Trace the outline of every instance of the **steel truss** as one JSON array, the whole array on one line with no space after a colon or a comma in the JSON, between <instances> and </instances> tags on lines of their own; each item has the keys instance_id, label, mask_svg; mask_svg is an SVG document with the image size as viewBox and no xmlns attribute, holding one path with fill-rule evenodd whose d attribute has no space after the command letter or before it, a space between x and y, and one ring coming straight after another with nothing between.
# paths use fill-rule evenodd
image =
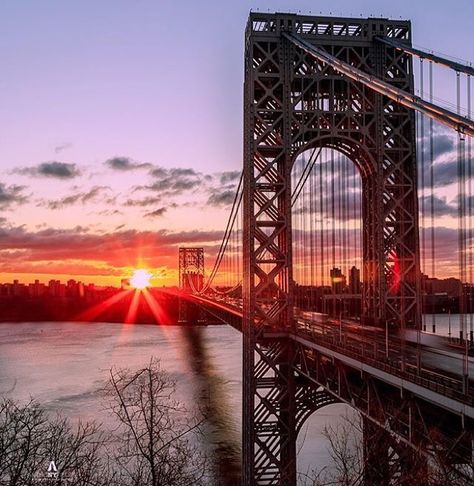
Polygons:
<instances>
[{"instance_id":1,"label":"steel truss","mask_svg":"<svg viewBox=\"0 0 474 486\"><path fill-rule=\"evenodd\" d=\"M364 72L345 62L341 61L337 58L328 54L324 50L319 49L297 36L290 34L284 34L285 37L309 54L319 60L330 65L340 73L356 81L389 98L393 101L397 103L420 112L456 130L460 133L474 137L474 121L432 103L426 101L402 89L397 88L375 76L368 75ZM390 41L384 41L380 42L390 45ZM407 49L403 50L412 54ZM463 72L469 70L467 67Z\"/></svg>"},{"instance_id":2,"label":"steel truss","mask_svg":"<svg viewBox=\"0 0 474 486\"><path fill-rule=\"evenodd\" d=\"M299 343L296 352L297 356L295 373L303 375L317 386L322 386L340 401L347 403L358 410L363 415L365 450L367 456L375 455L377 462L369 461L372 471L366 475L366 479L371 486L370 474L382 476L392 469L388 479L397 474L407 474L408 484L415 484L415 465L411 463L411 469L404 471L394 471L394 467L400 468L403 464L403 460L390 464L390 453L411 460L417 458L418 473L423 476L424 463L428 461L435 464L439 467L448 469L454 465L468 466L472 476L474 464L472 460L474 420L454 414L409 392L390 385L365 372L349 367L334 357L322 354ZM379 483L373 479L374 484L390 484L381 477ZM461 467L457 472L461 476L467 472ZM378 471L376 463L381 467Z\"/></svg>"},{"instance_id":3,"label":"steel truss","mask_svg":"<svg viewBox=\"0 0 474 486\"><path fill-rule=\"evenodd\" d=\"M204 249L201 247L194 248L188 247L179 247L179 287L181 291L188 292L199 292L203 288L204 282L204 275L205 271L204 264ZM188 311L189 303L187 299L179 298L178 318L179 322L188 322Z\"/></svg>"},{"instance_id":4,"label":"steel truss","mask_svg":"<svg viewBox=\"0 0 474 486\"><path fill-rule=\"evenodd\" d=\"M375 36L396 37L410 43L410 22L379 19L354 19L251 13L246 32L244 103L244 198L243 363L243 476L245 485L264 484L294 485L296 476L295 442L302 404L297 398L299 388L310 387L296 372L297 350L291 340L271 338L271 332L291 331L294 324L292 312L293 296L291 218L291 172L293 163L299 153L310 148L327 147L340 151L354 162L361 173L363 189L364 320L373 324L415 327L420 325L419 266L414 112L343 74L296 46L284 34L295 34L335 57L408 93L413 93L411 56L374 41Z\"/></svg>"}]
</instances>

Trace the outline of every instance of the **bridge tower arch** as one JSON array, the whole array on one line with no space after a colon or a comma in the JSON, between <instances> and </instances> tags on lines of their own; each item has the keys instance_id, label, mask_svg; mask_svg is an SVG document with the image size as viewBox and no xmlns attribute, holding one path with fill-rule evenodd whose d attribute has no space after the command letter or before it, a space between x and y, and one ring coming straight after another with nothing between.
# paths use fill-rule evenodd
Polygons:
<instances>
[{"instance_id":1,"label":"bridge tower arch","mask_svg":"<svg viewBox=\"0 0 474 486\"><path fill-rule=\"evenodd\" d=\"M413 71L410 57L374 40L376 36L391 37L411 43L410 22L371 18L367 19L330 18L282 14L250 13L245 36L243 236L244 264L243 286L244 382L243 410L244 484L295 484L297 414L303 400L299 391L312 388L294 371L295 349L285 335L294 329L291 206L291 168L298 154L309 147L320 145L337 149L349 157L359 168L363 183L363 250L364 270L363 317L365 322L379 326L418 327L420 323L420 305L416 170L415 120L412 112L355 81L346 78L329 65L315 59L292 43L285 34L295 34L339 59L406 91L413 92Z\"/></svg>"}]
</instances>

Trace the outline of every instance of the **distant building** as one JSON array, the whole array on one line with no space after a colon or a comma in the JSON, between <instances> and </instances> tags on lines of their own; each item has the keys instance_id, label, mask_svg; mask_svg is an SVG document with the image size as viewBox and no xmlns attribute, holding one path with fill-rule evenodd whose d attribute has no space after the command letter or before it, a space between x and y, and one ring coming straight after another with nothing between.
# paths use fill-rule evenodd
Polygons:
<instances>
[{"instance_id":1,"label":"distant building","mask_svg":"<svg viewBox=\"0 0 474 486\"><path fill-rule=\"evenodd\" d=\"M360 271L361 270L354 266L350 269L349 278L349 293L352 294L361 294L362 288L361 284Z\"/></svg>"},{"instance_id":2,"label":"distant building","mask_svg":"<svg viewBox=\"0 0 474 486\"><path fill-rule=\"evenodd\" d=\"M46 286L43 284L38 281L40 280L35 280L35 282L28 285L28 295L31 297L40 297L46 294Z\"/></svg>"},{"instance_id":3,"label":"distant building","mask_svg":"<svg viewBox=\"0 0 474 486\"><path fill-rule=\"evenodd\" d=\"M343 276L341 269L336 267L333 267L330 271L330 277L332 289L334 293L338 294L342 294L344 291L346 287L346 278L344 274Z\"/></svg>"},{"instance_id":4,"label":"distant building","mask_svg":"<svg viewBox=\"0 0 474 486\"><path fill-rule=\"evenodd\" d=\"M425 294L441 294L445 293L451 297L459 297L462 292L462 287L461 282L459 279L451 277L445 279L431 278L425 275L423 276L424 290Z\"/></svg>"}]
</instances>

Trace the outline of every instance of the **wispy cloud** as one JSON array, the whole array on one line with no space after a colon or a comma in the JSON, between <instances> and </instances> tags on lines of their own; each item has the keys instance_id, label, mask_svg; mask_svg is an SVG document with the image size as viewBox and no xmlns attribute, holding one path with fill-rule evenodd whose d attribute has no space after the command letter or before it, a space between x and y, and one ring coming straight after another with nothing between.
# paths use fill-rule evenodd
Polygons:
<instances>
[{"instance_id":1,"label":"wispy cloud","mask_svg":"<svg viewBox=\"0 0 474 486\"><path fill-rule=\"evenodd\" d=\"M226 207L232 204L234 200L235 196L235 189L231 190L231 189L220 191L216 189L213 189L207 201L207 205L218 207Z\"/></svg>"},{"instance_id":2,"label":"wispy cloud","mask_svg":"<svg viewBox=\"0 0 474 486\"><path fill-rule=\"evenodd\" d=\"M105 192L110 190L110 187L106 186L95 186L88 191L76 193L57 200L52 200L47 202L46 205L49 209L57 210L58 209L62 209L67 206L71 206L78 203L84 204L95 200L101 195Z\"/></svg>"},{"instance_id":3,"label":"wispy cloud","mask_svg":"<svg viewBox=\"0 0 474 486\"><path fill-rule=\"evenodd\" d=\"M174 196L183 194L190 191L194 190L202 185L206 179L204 175L191 168L174 168L166 169L162 167L156 167L149 172L153 179L149 185L137 187L140 189L150 190L168 196L174 195Z\"/></svg>"},{"instance_id":4,"label":"wispy cloud","mask_svg":"<svg viewBox=\"0 0 474 486\"><path fill-rule=\"evenodd\" d=\"M241 170L238 170L234 171L230 171L222 172L220 175L220 183L223 184L227 184L232 182L236 182L239 178L241 174Z\"/></svg>"},{"instance_id":5,"label":"wispy cloud","mask_svg":"<svg viewBox=\"0 0 474 486\"><path fill-rule=\"evenodd\" d=\"M145 217L154 218L163 216L167 210L167 208L165 207L161 207L153 211L146 213L145 212Z\"/></svg>"},{"instance_id":6,"label":"wispy cloud","mask_svg":"<svg viewBox=\"0 0 474 486\"><path fill-rule=\"evenodd\" d=\"M140 207L144 207L152 205L154 205L161 202L163 198L159 197L144 197L146 198L138 199L129 199L122 205L126 206L135 207L135 206Z\"/></svg>"},{"instance_id":7,"label":"wispy cloud","mask_svg":"<svg viewBox=\"0 0 474 486\"><path fill-rule=\"evenodd\" d=\"M55 161L51 161L47 162L44 162L34 166L17 169L13 172L23 175L34 177L45 177L54 178L62 180L72 179L80 175L80 172L74 163L66 163Z\"/></svg>"},{"instance_id":8,"label":"wispy cloud","mask_svg":"<svg viewBox=\"0 0 474 486\"><path fill-rule=\"evenodd\" d=\"M149 163L142 163L134 161L130 158L121 156L117 156L109 159L104 162L110 168L117 171L129 171L138 169L149 168L154 167Z\"/></svg>"},{"instance_id":9,"label":"wispy cloud","mask_svg":"<svg viewBox=\"0 0 474 486\"><path fill-rule=\"evenodd\" d=\"M62 152L72 147L72 143L68 142L56 146L54 149L55 153L57 154Z\"/></svg>"},{"instance_id":10,"label":"wispy cloud","mask_svg":"<svg viewBox=\"0 0 474 486\"><path fill-rule=\"evenodd\" d=\"M25 186L13 185L8 186L3 183L0 183L0 208L3 209L7 208L14 204L21 204L27 202L27 197L23 193L25 189Z\"/></svg>"}]
</instances>

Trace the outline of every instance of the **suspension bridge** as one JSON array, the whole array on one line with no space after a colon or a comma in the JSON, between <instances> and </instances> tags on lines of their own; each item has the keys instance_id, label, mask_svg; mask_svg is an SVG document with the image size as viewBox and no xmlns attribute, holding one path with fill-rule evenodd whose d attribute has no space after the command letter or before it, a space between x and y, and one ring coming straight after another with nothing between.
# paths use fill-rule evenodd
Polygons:
<instances>
[{"instance_id":1,"label":"suspension bridge","mask_svg":"<svg viewBox=\"0 0 474 486\"><path fill-rule=\"evenodd\" d=\"M359 484L388 485L397 477L401 484L412 484L415 472L423 474L435 463L448 469L453 482L473 478L474 408L472 209L472 164L471 141L474 134L471 94L472 65L413 45L410 21L399 20L322 17L274 13L250 13L245 35L244 129L244 166L213 270L205 276L203 248L180 249L181 320L192 304L243 333L243 485L296 485L296 437L306 419L319 408L338 401L351 405L363 416L363 444L366 468ZM426 313L428 287L444 278L452 281L457 327L445 337L435 334L441 316ZM440 97L434 87L447 85L437 79L451 79L452 98Z\"/></svg>"}]
</instances>

